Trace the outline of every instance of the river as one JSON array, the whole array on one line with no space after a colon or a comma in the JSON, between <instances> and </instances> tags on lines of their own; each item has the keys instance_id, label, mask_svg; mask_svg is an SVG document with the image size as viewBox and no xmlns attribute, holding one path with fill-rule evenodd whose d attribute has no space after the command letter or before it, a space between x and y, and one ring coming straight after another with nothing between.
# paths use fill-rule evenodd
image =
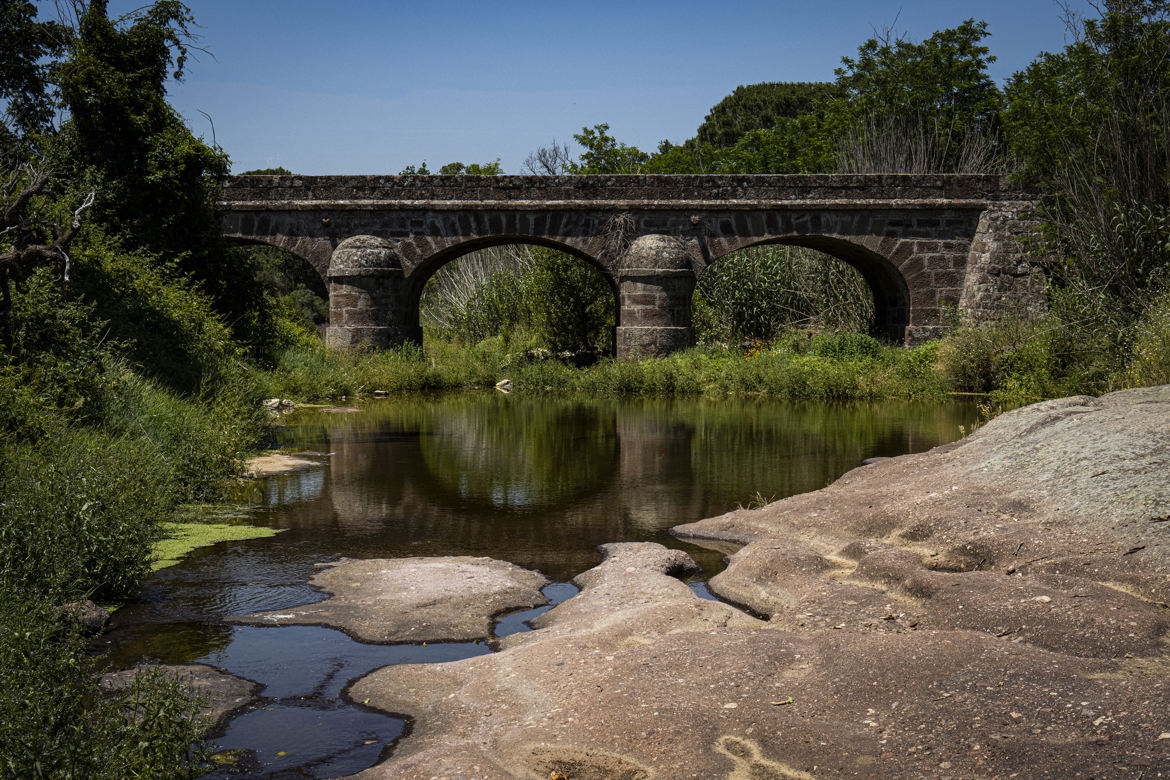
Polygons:
<instances>
[{"instance_id":1,"label":"river","mask_svg":"<svg viewBox=\"0 0 1170 780\"><path fill-rule=\"evenodd\" d=\"M224 616L291 607L324 597L307 583L319 564L343 557L360 558L480 554L540 570L555 581L545 591L555 602L573 595L570 578L601 561L596 546L611 541L654 541L687 551L704 569L691 585L706 596L702 581L722 568L722 553L672 538L668 528L758 502L819 489L868 458L918 452L958 438L978 418L973 402L812 404L744 399L567 398L469 391L373 399L355 413L301 410L283 419L273 434L283 448L319 454L323 466L248 483L229 517L284 530L275 537L206 547L150 577L138 599L119 610L104 640L118 668L149 658L168 663L207 663L265 685L260 701L212 734L219 746L247 751L248 776L331 777L355 772L375 763L409 727L406 721L367 709L343 695L349 682L385 664L449 661L491 651L487 644L374 645L358 643L336 630L318 627L242 627L223 623ZM535 611L501 620L496 635L521 630Z\"/></svg>"}]
</instances>

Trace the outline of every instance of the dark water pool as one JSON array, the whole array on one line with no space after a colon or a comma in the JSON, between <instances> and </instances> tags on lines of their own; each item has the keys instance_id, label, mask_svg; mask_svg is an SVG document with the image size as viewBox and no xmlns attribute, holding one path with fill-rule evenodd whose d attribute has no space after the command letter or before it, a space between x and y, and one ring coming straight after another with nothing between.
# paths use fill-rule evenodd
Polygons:
<instances>
[{"instance_id":1,"label":"dark water pool","mask_svg":"<svg viewBox=\"0 0 1170 780\"><path fill-rule=\"evenodd\" d=\"M374 645L358 643L338 631L317 627L237 627L222 622L223 616L295 606L324 597L306 583L318 564L343 556L360 558L466 554L490 556L542 571L555 581L546 592L556 602L572 596L571 577L601 561L596 546L611 541L655 541L688 551L705 570L691 586L708 598L702 579L721 568L721 553L676 540L668 528L756 502L821 488L866 458L920 451L955 439L978 418L972 402L935 403L803 404L740 400L561 399L489 391L370 400L359 413L337 414L306 410L285 418L275 434L281 445L294 449L328 454L320 467L250 483L240 496L240 521L286 529L274 538L216 545L196 551L179 565L154 574L137 601L119 610L104 642L118 668L148 657L168 663L207 663L263 684L262 700L216 733L220 746L250 750L248 776L335 777L371 766L403 734L408 724L349 701L344 692L350 681L386 664L449 661L491 651L485 644ZM496 635L516 632L541 610L501 618Z\"/></svg>"}]
</instances>

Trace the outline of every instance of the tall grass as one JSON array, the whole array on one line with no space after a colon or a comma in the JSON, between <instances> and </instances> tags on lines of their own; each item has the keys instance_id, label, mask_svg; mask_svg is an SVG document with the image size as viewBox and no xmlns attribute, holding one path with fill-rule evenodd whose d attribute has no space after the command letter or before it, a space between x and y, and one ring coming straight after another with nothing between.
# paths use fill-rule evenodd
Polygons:
<instances>
[{"instance_id":1,"label":"tall grass","mask_svg":"<svg viewBox=\"0 0 1170 780\"><path fill-rule=\"evenodd\" d=\"M859 272L843 261L815 250L785 245L762 245L739 250L721 259L698 278L692 306L696 334L700 342L738 342L773 339L795 329L810 329L824 332L841 331L868 332L873 324L874 308L873 293Z\"/></svg>"},{"instance_id":2,"label":"tall grass","mask_svg":"<svg viewBox=\"0 0 1170 780\"><path fill-rule=\"evenodd\" d=\"M938 396L946 391L945 381L932 370L936 346L907 350L886 345L864 334L849 333L817 336L803 332L744 348L719 345L698 347L663 358L628 361L607 359L585 368L515 349L501 339L487 339L470 348L429 340L423 350L409 346L385 352L333 352L322 347L290 349L266 378L269 393L308 401L367 394L376 390L395 391L491 386L503 379L510 379L517 390L533 392L579 391L608 394L631 393L658 394L755 395L796 399L864 399Z\"/></svg>"}]
</instances>

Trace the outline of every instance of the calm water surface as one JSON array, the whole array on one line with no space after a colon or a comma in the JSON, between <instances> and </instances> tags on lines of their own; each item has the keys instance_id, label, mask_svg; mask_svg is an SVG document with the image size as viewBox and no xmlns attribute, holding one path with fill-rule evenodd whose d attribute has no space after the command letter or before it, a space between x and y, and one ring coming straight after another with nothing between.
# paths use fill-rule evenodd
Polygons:
<instances>
[{"instance_id":1,"label":"calm water surface","mask_svg":"<svg viewBox=\"0 0 1170 780\"><path fill-rule=\"evenodd\" d=\"M556 602L572 596L571 577L601 561L596 546L611 541L655 541L688 551L704 568L699 581L721 569L721 554L674 539L666 529L754 502L819 489L868 458L921 451L955 439L978 418L972 402L931 403L807 404L736 400L569 399L479 392L374 399L356 413L335 414L305 410L285 418L275 434L284 447L323 454L321 467L257 481L241 496L240 521L286 529L276 537L207 547L149 579L139 600L117 612L113 630L104 637L119 668L149 657L168 663L207 663L264 684L263 699L214 735L221 747L249 749L250 776L333 777L369 767L403 734L405 722L364 708L343 694L349 682L385 664L448 661L490 651L483 643L378 646L355 642L340 632L320 627L238 627L222 623L223 616L295 606L324 597L306 583L318 564L336 559L466 554L490 556L542 571L555 581L545 592ZM540 609L501 619L497 635L519 631ZM701 582L694 584L697 594L708 596Z\"/></svg>"}]
</instances>

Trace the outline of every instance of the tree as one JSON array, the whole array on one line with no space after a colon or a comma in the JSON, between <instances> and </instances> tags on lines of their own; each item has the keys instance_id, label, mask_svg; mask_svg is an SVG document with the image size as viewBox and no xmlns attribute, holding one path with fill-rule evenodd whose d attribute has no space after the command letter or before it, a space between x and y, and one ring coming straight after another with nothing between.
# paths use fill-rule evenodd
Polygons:
<instances>
[{"instance_id":1,"label":"tree","mask_svg":"<svg viewBox=\"0 0 1170 780\"><path fill-rule=\"evenodd\" d=\"M116 23L107 18L106 0L92 0L80 16L77 34L69 57L58 69L59 88L70 117L58 137L54 167L66 178L98 192L93 218L130 243L168 256L189 255L185 268L208 282L213 291L221 285L203 271L220 251L218 218L214 207L216 188L228 171L227 155L195 138L165 98L168 78L181 79L187 56L191 15L186 6L173 0L158 0L124 22Z\"/></svg>"},{"instance_id":2,"label":"tree","mask_svg":"<svg viewBox=\"0 0 1170 780\"><path fill-rule=\"evenodd\" d=\"M54 100L51 72L56 58L63 53L72 34L65 26L53 21L36 21L36 8L33 3L20 0L0 0L0 102L4 107L3 121L0 125L0 158L25 157L20 148L30 134L48 131L53 114Z\"/></svg>"},{"instance_id":3,"label":"tree","mask_svg":"<svg viewBox=\"0 0 1170 780\"><path fill-rule=\"evenodd\" d=\"M288 176L293 174L288 168L278 167L255 169L244 171L236 175L277 175Z\"/></svg>"},{"instance_id":4,"label":"tree","mask_svg":"<svg viewBox=\"0 0 1170 780\"><path fill-rule=\"evenodd\" d=\"M807 113L801 117L779 119L771 129L748 131L730 147L716 150L713 156L713 170L722 173L774 174L824 172L832 170L834 165L832 137L827 131L823 117Z\"/></svg>"},{"instance_id":5,"label":"tree","mask_svg":"<svg viewBox=\"0 0 1170 780\"><path fill-rule=\"evenodd\" d=\"M869 124L878 127L890 125L889 118L910 119L934 134L941 153L940 173L953 170L956 162L964 153L964 144L974 132L996 137L1003 96L987 72L987 66L996 59L981 42L988 35L986 22L969 19L957 27L938 31L921 43L912 43L903 39L871 38L860 46L856 58L842 58L842 66L836 70L839 95L829 109L829 131L836 137Z\"/></svg>"},{"instance_id":6,"label":"tree","mask_svg":"<svg viewBox=\"0 0 1170 780\"><path fill-rule=\"evenodd\" d=\"M557 175L568 173L572 162L571 152L567 145L558 143L554 137L551 144L540 147L524 160L524 170L531 174L546 175Z\"/></svg>"},{"instance_id":7,"label":"tree","mask_svg":"<svg viewBox=\"0 0 1170 780\"><path fill-rule=\"evenodd\" d=\"M537 333L548 347L556 351L607 351L613 348L614 294L608 282L597 270L582 260L566 253L541 247L531 247L533 266L524 280L530 308Z\"/></svg>"},{"instance_id":8,"label":"tree","mask_svg":"<svg viewBox=\"0 0 1170 780\"><path fill-rule=\"evenodd\" d=\"M838 87L831 83L809 82L768 82L750 85L741 85L711 109L690 143L721 148L733 145L749 131L769 131L782 119L793 119L823 110L823 105L837 94Z\"/></svg>"},{"instance_id":9,"label":"tree","mask_svg":"<svg viewBox=\"0 0 1170 780\"><path fill-rule=\"evenodd\" d=\"M94 203L94 192L89 192L64 223L58 209L48 208L42 201L51 194L49 172L30 163L25 163L9 169L0 188L0 319L5 324L12 304L11 289L13 284L22 282L37 267L49 264L58 264L65 279L69 278L69 248L81 223L81 217Z\"/></svg>"},{"instance_id":10,"label":"tree","mask_svg":"<svg viewBox=\"0 0 1170 780\"><path fill-rule=\"evenodd\" d=\"M1079 315L1112 321L1116 333L1140 316L1158 286L1170 284L1170 0L1106 0L1099 18L1081 21L1077 38L1060 53L1045 53L1008 82L1005 121L1013 149L1022 164L1023 176L1043 189L1042 206L1050 271L1061 288L1074 294L1082 309Z\"/></svg>"},{"instance_id":11,"label":"tree","mask_svg":"<svg viewBox=\"0 0 1170 780\"><path fill-rule=\"evenodd\" d=\"M629 174L638 173L641 165L649 159L649 155L635 147L620 143L613 137L608 134L609 124L600 123L591 127L583 127L581 134L574 134L574 138L585 150L576 162L570 162L567 167L569 173L580 174Z\"/></svg>"}]
</instances>

